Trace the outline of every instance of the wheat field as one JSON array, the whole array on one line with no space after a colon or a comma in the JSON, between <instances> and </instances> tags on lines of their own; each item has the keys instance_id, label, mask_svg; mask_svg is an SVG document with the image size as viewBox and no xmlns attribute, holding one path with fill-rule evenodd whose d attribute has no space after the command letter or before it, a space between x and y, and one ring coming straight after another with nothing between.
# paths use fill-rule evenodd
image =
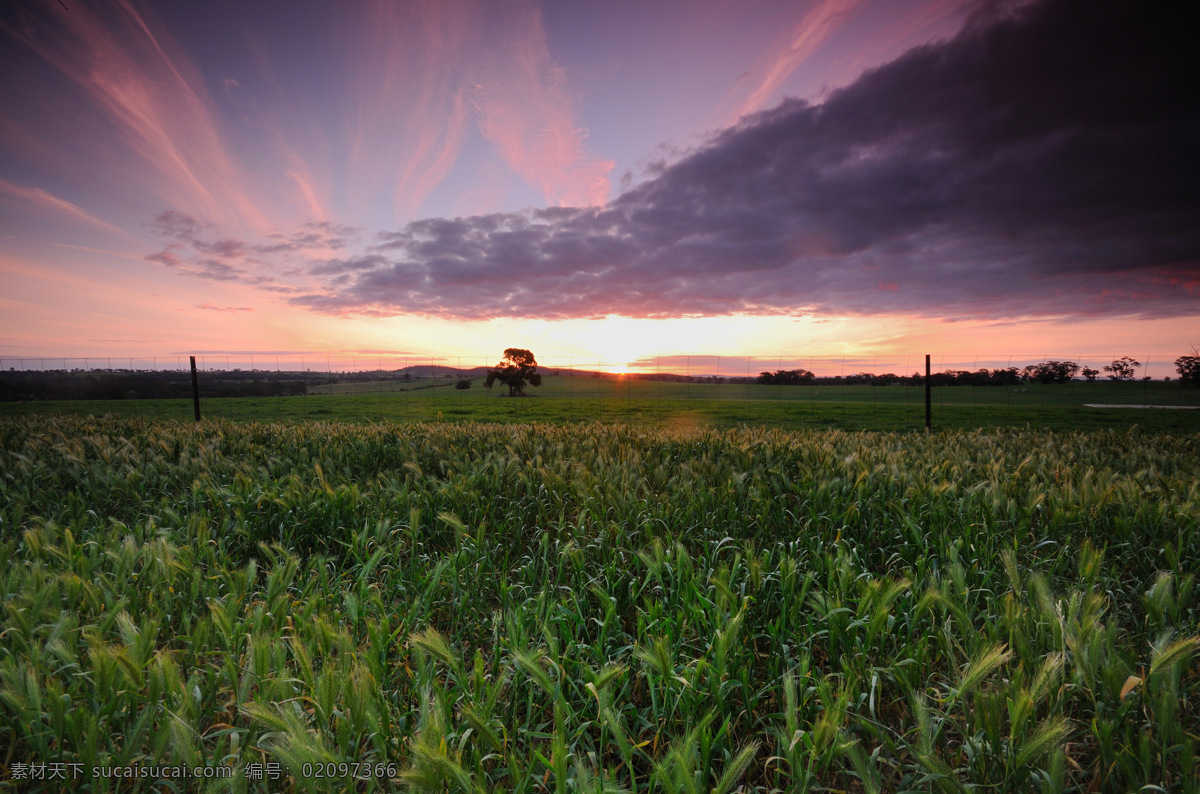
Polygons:
<instances>
[{"instance_id":1,"label":"wheat field","mask_svg":"<svg viewBox=\"0 0 1200 794\"><path fill-rule=\"evenodd\" d=\"M59 790L35 771L70 764L74 790L671 792L926 791L1200 790L1200 605L1194 585L1200 562L1200 435L1009 430L908 433L538 424L172 422L140 418L0 418L0 747L6 747L0 789ZM229 776L187 780L106 777L103 770L156 765L224 768Z\"/></svg>"}]
</instances>

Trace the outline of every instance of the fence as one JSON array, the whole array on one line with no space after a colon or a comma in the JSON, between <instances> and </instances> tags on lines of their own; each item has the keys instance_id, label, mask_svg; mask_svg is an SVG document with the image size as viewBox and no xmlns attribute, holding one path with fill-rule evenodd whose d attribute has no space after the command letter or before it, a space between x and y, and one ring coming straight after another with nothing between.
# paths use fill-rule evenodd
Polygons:
<instances>
[{"instance_id":1,"label":"fence","mask_svg":"<svg viewBox=\"0 0 1200 794\"><path fill-rule=\"evenodd\" d=\"M202 352L195 355L202 416L247 419L487 420L616 421L728 425L739 423L852 428L919 428L925 422L925 354L878 356L753 356L679 355L620 362L581 356L539 358L540 386L526 389L536 400L499 400L507 388L483 389L487 370L499 363L496 356L409 356L378 353L244 354ZM1200 432L1199 391L1179 383L1173 355L1136 356L1124 380L1114 383L1105 370L1122 356L931 355L934 427L1006 424L1117 427L1136 424L1184 432ZM194 418L189 355L162 356L0 358L0 415L46 412L141 414L185 420Z\"/></svg>"},{"instance_id":2,"label":"fence","mask_svg":"<svg viewBox=\"0 0 1200 794\"><path fill-rule=\"evenodd\" d=\"M195 357L199 371L292 372L330 373L383 372L426 367L465 369L492 367L498 362L499 356L435 356L380 353L331 352L326 354L197 352L156 356L134 355L112 356L0 356L0 371L188 371L190 355ZM668 373L700 377L753 377L763 371L804 368L822 377L848 376L860 373L881 374L911 374L924 369L924 353L895 355L807 355L783 354L740 356L724 356L709 354L670 355L620 361L584 356L539 357L540 369L649 375ZM930 362L934 372L1019 369L1052 361L1067 361L1097 372L1097 379L1108 379L1104 367L1127 355L991 355L934 353ZM1156 354L1130 357L1136 361L1134 380L1176 378L1175 355Z\"/></svg>"}]
</instances>

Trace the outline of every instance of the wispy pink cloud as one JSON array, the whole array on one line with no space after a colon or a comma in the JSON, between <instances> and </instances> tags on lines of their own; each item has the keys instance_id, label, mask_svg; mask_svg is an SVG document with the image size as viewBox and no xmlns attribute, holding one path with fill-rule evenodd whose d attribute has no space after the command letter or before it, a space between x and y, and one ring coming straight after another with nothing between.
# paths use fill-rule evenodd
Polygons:
<instances>
[{"instance_id":1,"label":"wispy pink cloud","mask_svg":"<svg viewBox=\"0 0 1200 794\"><path fill-rule=\"evenodd\" d=\"M104 221L70 202L55 196L42 189L21 186L0 179L0 191L26 204L80 221L88 223L128 237L126 232Z\"/></svg>"},{"instance_id":2,"label":"wispy pink cloud","mask_svg":"<svg viewBox=\"0 0 1200 794\"><path fill-rule=\"evenodd\" d=\"M396 3L377 0L367 5L361 28L354 31L355 48L359 55L352 86L357 98L349 149L349 183L355 185L361 201L372 203L383 197L391 200L397 219L409 219L417 212L431 191L444 179L457 158L470 124L464 98L464 64L470 62L481 41L477 3Z\"/></svg>"},{"instance_id":3,"label":"wispy pink cloud","mask_svg":"<svg viewBox=\"0 0 1200 794\"><path fill-rule=\"evenodd\" d=\"M565 70L552 59L539 10L527 3L500 6L505 12L491 34L494 42L502 42L489 53L478 78L473 97L483 135L493 143L510 166L524 179L540 189L549 203L560 206L598 206L607 202L611 188L610 175L616 163L598 158L587 150L585 131L580 124Z\"/></svg>"},{"instance_id":4,"label":"wispy pink cloud","mask_svg":"<svg viewBox=\"0 0 1200 794\"><path fill-rule=\"evenodd\" d=\"M287 171L287 176L294 181L304 204L315 220L320 221L328 221L328 213L318 197L313 185L311 176L306 170L302 172L293 167Z\"/></svg>"},{"instance_id":5,"label":"wispy pink cloud","mask_svg":"<svg viewBox=\"0 0 1200 794\"><path fill-rule=\"evenodd\" d=\"M95 16L85 6L75 5L68 11L55 8L61 38L45 39L30 35L25 42L83 89L104 115L120 129L130 149L152 170L141 178L151 193L170 205L225 224L263 229L269 226L259 206L245 187L248 177L231 154L199 72L165 34L127 2L121 2L106 20Z\"/></svg>"},{"instance_id":6,"label":"wispy pink cloud","mask_svg":"<svg viewBox=\"0 0 1200 794\"><path fill-rule=\"evenodd\" d=\"M56 242L55 241L54 246L71 250L107 255L139 262L143 262L146 257L142 254L138 254L106 249Z\"/></svg>"},{"instance_id":7,"label":"wispy pink cloud","mask_svg":"<svg viewBox=\"0 0 1200 794\"><path fill-rule=\"evenodd\" d=\"M399 212L414 213L427 195L447 175L459 152L467 125L466 106L464 92L460 89L452 96L443 131L427 125L417 131L413 155L409 157L403 169L393 196L394 204Z\"/></svg>"},{"instance_id":8,"label":"wispy pink cloud","mask_svg":"<svg viewBox=\"0 0 1200 794\"><path fill-rule=\"evenodd\" d=\"M272 156L270 167L258 169L259 178L275 187L276 210L292 221L303 218L318 222L328 222L332 216L331 204L333 163L329 157L330 144L303 97L297 97L280 82L277 67L264 43L252 33L247 33L247 47L255 68L245 84L232 76L218 79L224 101L234 107L247 127L262 136L263 150ZM272 178L276 174L283 178L276 180Z\"/></svg>"},{"instance_id":9,"label":"wispy pink cloud","mask_svg":"<svg viewBox=\"0 0 1200 794\"><path fill-rule=\"evenodd\" d=\"M929 40L931 31L943 29L947 37L951 32L951 21L965 12L965 4L960 0L933 0L911 8L882 25L839 54L825 80L832 86L850 83L879 59L880 55L906 49L915 43Z\"/></svg>"},{"instance_id":10,"label":"wispy pink cloud","mask_svg":"<svg viewBox=\"0 0 1200 794\"><path fill-rule=\"evenodd\" d=\"M802 16L775 48L771 51L752 88L723 123L732 123L745 114L759 111L777 99L776 94L787 79L822 47L860 4L862 0L821 0Z\"/></svg>"},{"instance_id":11,"label":"wispy pink cloud","mask_svg":"<svg viewBox=\"0 0 1200 794\"><path fill-rule=\"evenodd\" d=\"M227 313L252 312L256 310L250 307L234 307L216 306L209 302L201 304L197 304L195 308Z\"/></svg>"}]
</instances>

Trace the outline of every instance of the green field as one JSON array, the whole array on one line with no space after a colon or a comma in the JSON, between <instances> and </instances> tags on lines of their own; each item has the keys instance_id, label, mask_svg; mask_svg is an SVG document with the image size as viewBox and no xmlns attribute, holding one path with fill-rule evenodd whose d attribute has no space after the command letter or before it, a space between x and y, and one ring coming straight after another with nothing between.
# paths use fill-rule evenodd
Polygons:
<instances>
[{"instance_id":1,"label":"green field","mask_svg":"<svg viewBox=\"0 0 1200 794\"><path fill-rule=\"evenodd\" d=\"M0 749L0 787L57 792L60 784L27 779L37 764L78 764L73 791L376 791L1057 791L1200 790L1200 598L1200 434L1010 429L922 434L574 423L240 422L32 416L0 418ZM158 764L229 769L229 780L117 780L91 771ZM588 404L586 400L492 400L502 408ZM476 392L460 404L486 404Z\"/></svg>"},{"instance_id":2,"label":"green field","mask_svg":"<svg viewBox=\"0 0 1200 794\"><path fill-rule=\"evenodd\" d=\"M477 378L470 389L456 390L449 380L384 381L316 386L307 397L201 398L203 417L258 421L333 420L357 421L530 422L570 423L596 421L664 427L730 428L747 425L800 429L909 430L924 428L924 389L910 386L775 386L657 382L631 379L549 376L524 399L508 398L503 387L486 390ZM1030 426L1058 430L1138 427L1163 432L1200 432L1200 410L1086 408L1086 403L1200 406L1200 390L1185 388L1176 383L1113 383L1101 382L1015 387L947 386L932 389L934 429L963 429ZM191 400L112 400L98 401L0 403L0 416L44 414L139 416L187 420L193 416Z\"/></svg>"},{"instance_id":3,"label":"green field","mask_svg":"<svg viewBox=\"0 0 1200 794\"><path fill-rule=\"evenodd\" d=\"M447 378L419 378L397 379L334 383L330 384L310 385L307 390L307 395L363 395L384 393L419 392L428 389L443 389L454 386L455 379Z\"/></svg>"}]
</instances>

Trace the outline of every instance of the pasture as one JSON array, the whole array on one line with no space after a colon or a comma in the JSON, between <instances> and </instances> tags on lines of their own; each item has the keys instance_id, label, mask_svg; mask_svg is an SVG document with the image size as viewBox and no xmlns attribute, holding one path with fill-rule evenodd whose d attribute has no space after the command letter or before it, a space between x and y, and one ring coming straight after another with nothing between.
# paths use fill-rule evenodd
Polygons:
<instances>
[{"instance_id":1,"label":"pasture","mask_svg":"<svg viewBox=\"0 0 1200 794\"><path fill-rule=\"evenodd\" d=\"M734 428L747 425L792 429L913 430L924 428L924 391L922 387L851 385L782 386L647 381L630 378L560 376L546 376L540 388L529 388L529 398L508 398L503 387L485 390L479 378L466 390L454 389L454 379L415 379L315 385L303 396L253 397L207 397L201 385L202 416L242 421L459 422L548 422L557 424L599 421L654 427ZM1018 428L1026 426L1056 430L1145 429L1163 432L1200 432L1200 410L1093 408L1086 404L1181 405L1200 409L1200 391L1171 382L1097 383L1076 382L1050 385L1032 384L1023 387L943 386L932 389L934 429ZM193 416L189 399L106 400L0 402L0 416L56 414L134 416L187 420Z\"/></svg>"},{"instance_id":2,"label":"pasture","mask_svg":"<svg viewBox=\"0 0 1200 794\"><path fill-rule=\"evenodd\" d=\"M720 428L683 424L236 421L175 422L136 417L0 417L0 745L7 747L3 783L24 790L55 790L25 777L33 764L77 764L76 790L363 791L927 791L1198 790L1200 612L1194 580L1200 565L1200 437L1191 432L1004 430L919 433ZM87 770L157 763L229 768L227 780L118 781ZM491 400L508 408L584 404L577 400ZM484 404L482 395L447 393L446 406Z\"/></svg>"}]
</instances>

